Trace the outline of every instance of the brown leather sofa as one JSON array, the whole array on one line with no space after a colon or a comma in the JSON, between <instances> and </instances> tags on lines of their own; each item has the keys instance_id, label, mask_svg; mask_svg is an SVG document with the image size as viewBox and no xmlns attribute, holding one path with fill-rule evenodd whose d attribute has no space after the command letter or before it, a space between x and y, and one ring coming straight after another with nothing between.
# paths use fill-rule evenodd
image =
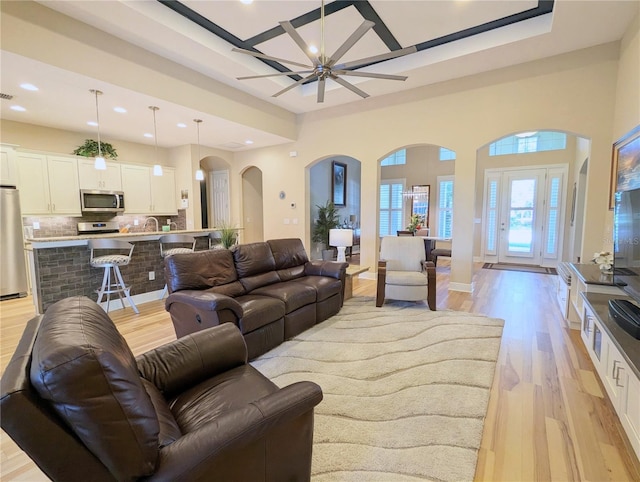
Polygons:
<instances>
[{"instance_id":1,"label":"brown leather sofa","mask_svg":"<svg viewBox=\"0 0 640 482\"><path fill-rule=\"evenodd\" d=\"M178 337L227 322L236 323L246 340L250 360L266 352L288 339L339 312L344 298L344 281L348 264L329 261L309 261L301 239L277 239L268 241L234 246L229 250L213 250L175 255L165 258L165 276L170 294L166 301L166 308L170 314Z\"/></svg>"},{"instance_id":2,"label":"brown leather sofa","mask_svg":"<svg viewBox=\"0 0 640 482\"><path fill-rule=\"evenodd\" d=\"M94 302L85 297L66 298L51 306L44 315L31 319L2 378L0 402L2 428L36 463L52 480L65 482L130 480L179 481L274 481L310 479L314 407L323 399L320 387L310 382L300 382L280 389L247 363L247 352L243 338L236 327L229 323L187 336L135 358L108 315Z\"/></svg>"}]
</instances>

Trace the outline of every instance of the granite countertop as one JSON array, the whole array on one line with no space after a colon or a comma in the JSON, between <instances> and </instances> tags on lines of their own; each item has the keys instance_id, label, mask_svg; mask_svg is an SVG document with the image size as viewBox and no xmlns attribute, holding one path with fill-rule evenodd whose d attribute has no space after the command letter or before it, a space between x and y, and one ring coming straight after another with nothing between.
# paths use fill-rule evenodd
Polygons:
<instances>
[{"instance_id":1,"label":"granite countertop","mask_svg":"<svg viewBox=\"0 0 640 482\"><path fill-rule=\"evenodd\" d=\"M177 230L167 231L152 231L128 233L116 233L92 234L69 236L46 237L40 238L28 238L24 241L31 243L32 247L36 249L41 248L86 245L88 240L93 239L120 239L128 241L150 241L157 240L162 236L170 234L190 234L196 237L207 236L210 232L214 232L220 229L216 228L210 228L206 229Z\"/></svg>"},{"instance_id":2,"label":"granite countertop","mask_svg":"<svg viewBox=\"0 0 640 482\"><path fill-rule=\"evenodd\" d=\"M630 299L624 295L614 296L605 294L591 293L582 293L582 295L595 312L602 324L603 328L621 353L625 360L640 380L640 340L634 338L609 317L608 301L613 298L620 299Z\"/></svg>"},{"instance_id":3,"label":"granite countertop","mask_svg":"<svg viewBox=\"0 0 640 482\"><path fill-rule=\"evenodd\" d=\"M603 274L598 265L593 263L587 264L570 263L571 266L578 277L584 282L588 284L595 284L609 286L615 286L613 282L613 274Z\"/></svg>"}]
</instances>

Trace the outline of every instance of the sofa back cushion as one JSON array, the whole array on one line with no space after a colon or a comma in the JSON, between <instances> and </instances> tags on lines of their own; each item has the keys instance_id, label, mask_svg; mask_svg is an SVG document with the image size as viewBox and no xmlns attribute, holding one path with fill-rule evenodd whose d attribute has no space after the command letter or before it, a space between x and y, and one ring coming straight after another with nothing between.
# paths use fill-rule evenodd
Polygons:
<instances>
[{"instance_id":1,"label":"sofa back cushion","mask_svg":"<svg viewBox=\"0 0 640 482\"><path fill-rule=\"evenodd\" d=\"M182 290L209 290L234 297L244 294L244 287L239 283L232 253L226 249L215 249L183 254L176 254L165 258L164 263L165 278L170 293Z\"/></svg>"},{"instance_id":2,"label":"sofa back cushion","mask_svg":"<svg viewBox=\"0 0 640 482\"><path fill-rule=\"evenodd\" d=\"M152 474L156 465L159 449L159 422L151 400L144 387L133 354L109 317L96 303L85 297L75 297L62 300L49 307L43 318L33 347L30 374L31 383L42 398L50 402L56 412L87 447L110 471L118 480L130 480Z\"/></svg>"},{"instance_id":3,"label":"sofa back cushion","mask_svg":"<svg viewBox=\"0 0 640 482\"><path fill-rule=\"evenodd\" d=\"M279 239L267 241L271 249L275 262L275 268L282 282L304 276L305 265L309 260L303 244L301 240L297 238L289 238L285 239Z\"/></svg>"},{"instance_id":4,"label":"sofa back cushion","mask_svg":"<svg viewBox=\"0 0 640 482\"><path fill-rule=\"evenodd\" d=\"M280 280L275 270L275 261L268 243L264 242L258 242L254 243L237 245L231 248L237 273L240 281L248 293L257 288L279 282Z\"/></svg>"}]
</instances>

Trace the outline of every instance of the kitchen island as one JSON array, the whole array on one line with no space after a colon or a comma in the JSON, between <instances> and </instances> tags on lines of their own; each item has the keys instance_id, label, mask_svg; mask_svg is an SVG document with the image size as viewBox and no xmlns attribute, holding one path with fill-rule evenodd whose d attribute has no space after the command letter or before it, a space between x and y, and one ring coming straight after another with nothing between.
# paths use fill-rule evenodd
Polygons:
<instances>
[{"instance_id":1,"label":"kitchen island","mask_svg":"<svg viewBox=\"0 0 640 482\"><path fill-rule=\"evenodd\" d=\"M165 285L163 260L160 254L159 240L161 236L169 234L188 234L196 237L196 250L204 250L209 248L208 233L220 231L217 228L195 230L182 230L127 233L95 234L26 239L30 246L29 254L33 297L36 313L41 314L52 304L66 297L83 295L97 301L96 289L100 287L103 275L103 269L89 266L90 252L87 246L90 239L117 239L129 242L135 245L130 264L120 268L126 284L131 287L131 294L136 305L158 299ZM111 303L111 308L120 308L120 302Z\"/></svg>"}]
</instances>

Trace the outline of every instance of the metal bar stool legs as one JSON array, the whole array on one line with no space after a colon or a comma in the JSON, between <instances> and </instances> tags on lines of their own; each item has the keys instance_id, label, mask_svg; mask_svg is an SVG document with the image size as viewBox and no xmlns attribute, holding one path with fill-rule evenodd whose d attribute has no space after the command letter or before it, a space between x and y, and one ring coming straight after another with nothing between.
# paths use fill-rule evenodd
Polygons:
<instances>
[{"instance_id":1,"label":"metal bar stool legs","mask_svg":"<svg viewBox=\"0 0 640 482\"><path fill-rule=\"evenodd\" d=\"M111 298L111 294L117 293L121 302L123 310L125 307L123 293L135 313L139 313L138 309L130 295L130 286L126 286L123 279L119 267L127 265L130 261L134 246L128 242L116 240L90 240L88 246L91 251L90 258L90 266L98 268L104 268L104 273L102 283L99 289L95 290L98 294L97 302L100 304L106 294L106 311L109 312ZM119 254L111 254L100 256L94 256L94 250L118 250ZM121 252L128 250L128 254L120 254Z\"/></svg>"}]
</instances>

